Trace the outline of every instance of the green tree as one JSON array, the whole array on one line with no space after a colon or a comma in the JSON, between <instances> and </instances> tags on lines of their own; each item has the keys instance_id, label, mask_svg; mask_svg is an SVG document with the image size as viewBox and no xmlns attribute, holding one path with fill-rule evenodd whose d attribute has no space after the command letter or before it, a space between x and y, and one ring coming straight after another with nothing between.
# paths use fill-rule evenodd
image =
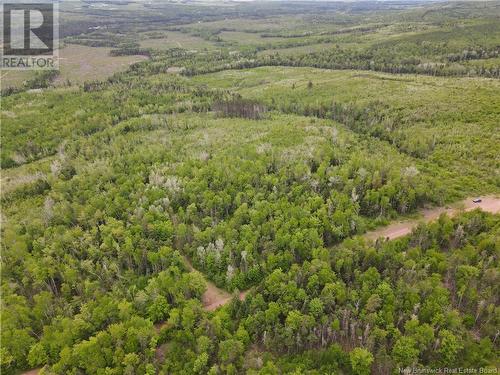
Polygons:
<instances>
[{"instance_id":1,"label":"green tree","mask_svg":"<svg viewBox=\"0 0 500 375\"><path fill-rule=\"evenodd\" d=\"M412 337L402 336L396 342L392 350L392 357L397 365L400 367L404 367L413 365L417 363L419 354L419 350L416 346L416 341Z\"/></svg>"},{"instance_id":2,"label":"green tree","mask_svg":"<svg viewBox=\"0 0 500 375\"><path fill-rule=\"evenodd\" d=\"M457 355L463 347L458 338L449 330L444 329L439 332L440 345L437 351L439 355L439 362L444 365L451 365L456 362Z\"/></svg>"},{"instance_id":3,"label":"green tree","mask_svg":"<svg viewBox=\"0 0 500 375\"><path fill-rule=\"evenodd\" d=\"M353 374L358 375L367 375L371 373L371 366L373 362L374 358L372 354L367 350L363 348L357 347L351 351L349 356L350 358L351 367Z\"/></svg>"}]
</instances>

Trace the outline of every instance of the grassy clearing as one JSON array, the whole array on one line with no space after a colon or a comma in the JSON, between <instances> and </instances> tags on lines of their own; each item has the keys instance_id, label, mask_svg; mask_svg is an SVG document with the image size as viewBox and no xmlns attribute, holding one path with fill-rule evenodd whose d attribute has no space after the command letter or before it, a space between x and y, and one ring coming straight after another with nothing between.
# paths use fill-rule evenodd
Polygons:
<instances>
[{"instance_id":1,"label":"grassy clearing","mask_svg":"<svg viewBox=\"0 0 500 375\"><path fill-rule=\"evenodd\" d=\"M276 16L276 17L252 19L246 18L237 18L213 21L189 24L182 27L186 29L217 31L223 29L229 29L242 32L250 30L260 33L276 31L274 32L281 32L284 30L294 30L298 27L302 26L306 26L306 24L301 16Z\"/></svg>"},{"instance_id":2,"label":"grassy clearing","mask_svg":"<svg viewBox=\"0 0 500 375\"><path fill-rule=\"evenodd\" d=\"M14 190L33 183L41 179L46 179L50 174L50 164L54 161L54 157L49 157L27 164L22 165L16 168L6 169L2 171L1 182L2 190L2 194L7 194Z\"/></svg>"},{"instance_id":3,"label":"grassy clearing","mask_svg":"<svg viewBox=\"0 0 500 375\"><path fill-rule=\"evenodd\" d=\"M185 33L173 31L168 31L163 33L166 37L162 38L146 39L141 41L139 45L143 48L150 48L161 51L171 48L181 48L191 50L215 49L215 45L211 42L205 40L199 37L193 36Z\"/></svg>"},{"instance_id":4,"label":"grassy clearing","mask_svg":"<svg viewBox=\"0 0 500 375\"><path fill-rule=\"evenodd\" d=\"M283 40L283 38L272 37L268 37L264 38L260 34L256 33L243 32L237 31L224 31L219 34L222 39L226 41L234 42L243 45L253 45L266 44Z\"/></svg>"},{"instance_id":5,"label":"grassy clearing","mask_svg":"<svg viewBox=\"0 0 500 375\"><path fill-rule=\"evenodd\" d=\"M319 52L334 48L336 43L319 43L317 44L312 44L304 46L286 48L278 49L270 49L259 51L256 55L261 56L271 55L277 53L284 56L288 56L298 54L310 53L315 52Z\"/></svg>"},{"instance_id":6,"label":"grassy clearing","mask_svg":"<svg viewBox=\"0 0 500 375\"><path fill-rule=\"evenodd\" d=\"M0 71L0 76L1 88L4 89L10 87L21 87L26 80L30 79L33 75L33 71L13 71L15 70L7 71Z\"/></svg>"},{"instance_id":7,"label":"grassy clearing","mask_svg":"<svg viewBox=\"0 0 500 375\"><path fill-rule=\"evenodd\" d=\"M92 80L101 80L106 78L117 72L126 70L128 66L136 62L146 59L144 56L110 56L110 48L100 48L77 45L68 45L60 51L60 75L56 78L55 83L57 85L65 84L68 80L72 83L77 84Z\"/></svg>"},{"instance_id":8,"label":"grassy clearing","mask_svg":"<svg viewBox=\"0 0 500 375\"><path fill-rule=\"evenodd\" d=\"M113 74L117 72L126 70L132 64L147 58L143 56L110 56L111 48L101 48L70 44L59 50L59 64L60 74L53 82L57 87L65 84L69 81L73 84L79 84L88 81L105 79ZM10 87L21 87L25 81L33 77L34 75L33 71L3 71L1 74L1 85L2 89Z\"/></svg>"}]
</instances>

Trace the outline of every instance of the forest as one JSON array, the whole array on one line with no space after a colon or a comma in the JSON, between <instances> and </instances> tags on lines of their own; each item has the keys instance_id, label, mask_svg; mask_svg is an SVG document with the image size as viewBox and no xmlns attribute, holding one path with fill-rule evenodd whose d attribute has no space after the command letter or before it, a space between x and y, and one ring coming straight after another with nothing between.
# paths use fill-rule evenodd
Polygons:
<instances>
[{"instance_id":1,"label":"forest","mask_svg":"<svg viewBox=\"0 0 500 375\"><path fill-rule=\"evenodd\" d=\"M170 374L250 375L393 374L460 369L488 373L498 372L500 353L500 54L500 2L252 2L207 4L197 1L178 3L155 0L149 2L117 1L60 3L61 41L67 52L108 48L109 58L128 56L142 57L126 66L82 81L60 82L61 71L32 72L6 85L2 71L1 124L1 311L0 371L5 375L31 374L165 375ZM407 234L373 240L368 234L394 223L416 223ZM444 209L430 221L426 212ZM481 206L480 198L493 204Z\"/></svg>"}]
</instances>

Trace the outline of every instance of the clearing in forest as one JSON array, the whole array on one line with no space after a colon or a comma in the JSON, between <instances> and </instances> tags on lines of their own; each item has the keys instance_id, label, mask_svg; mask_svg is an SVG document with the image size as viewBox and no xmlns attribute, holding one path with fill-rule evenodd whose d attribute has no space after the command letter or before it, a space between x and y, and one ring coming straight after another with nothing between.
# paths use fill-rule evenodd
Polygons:
<instances>
[{"instance_id":1,"label":"clearing in forest","mask_svg":"<svg viewBox=\"0 0 500 375\"><path fill-rule=\"evenodd\" d=\"M73 84L80 84L86 81L103 80L117 72L126 70L132 64L147 59L147 57L140 55L114 56L110 55L111 48L83 46L81 45L69 44L59 51L59 66L60 72L53 82L57 87L65 84L69 81ZM6 71L1 73L1 85L2 89L10 87L21 87L23 83L35 77L34 71Z\"/></svg>"},{"instance_id":2,"label":"clearing in forest","mask_svg":"<svg viewBox=\"0 0 500 375\"><path fill-rule=\"evenodd\" d=\"M205 278L207 288L206 289L202 297L202 301L204 309L208 311L213 311L229 302L233 296L230 293L218 287L213 283ZM199 272L192 265L188 258L184 257L185 262L188 268L192 272ZM239 293L239 299L243 301L248 291L244 291ZM199 274L203 275L202 273Z\"/></svg>"}]
</instances>

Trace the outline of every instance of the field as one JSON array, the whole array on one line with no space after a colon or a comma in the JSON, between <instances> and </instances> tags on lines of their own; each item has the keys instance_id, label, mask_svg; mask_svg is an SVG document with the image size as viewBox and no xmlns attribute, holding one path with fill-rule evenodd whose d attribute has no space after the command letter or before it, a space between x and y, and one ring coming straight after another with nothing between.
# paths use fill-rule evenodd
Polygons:
<instances>
[{"instance_id":1,"label":"field","mask_svg":"<svg viewBox=\"0 0 500 375\"><path fill-rule=\"evenodd\" d=\"M280 38L276 37L263 38L262 36L257 33L252 33L237 31L222 31L219 35L222 40L233 42L237 44L244 45L265 44L281 40Z\"/></svg>"},{"instance_id":2,"label":"field","mask_svg":"<svg viewBox=\"0 0 500 375\"><path fill-rule=\"evenodd\" d=\"M68 81L74 84L80 84L86 81L99 80L103 80L115 73L126 70L130 64L145 60L145 56L110 56L111 48L97 48L75 45L68 45L60 51L60 57L59 61L60 67L60 75L55 79L54 83L56 86L64 84Z\"/></svg>"},{"instance_id":3,"label":"field","mask_svg":"<svg viewBox=\"0 0 500 375\"><path fill-rule=\"evenodd\" d=\"M66 85L69 83L77 85L84 83L85 81L102 80L107 78L117 72L124 71L133 63L145 60L145 56L110 56L111 48L100 47L100 48L69 44L59 51L59 58L60 70L58 76L50 83L56 86ZM33 72L27 71L4 71L2 74L2 90L11 87L22 88L23 82L30 80L35 76Z\"/></svg>"},{"instance_id":4,"label":"field","mask_svg":"<svg viewBox=\"0 0 500 375\"><path fill-rule=\"evenodd\" d=\"M404 367L426 370L452 368L496 370L499 355L500 122L500 2L421 3L417 2L168 2L156 0L145 2L61 2L61 69L59 74L2 72L1 196L1 372L8 375L25 374L167 375L396 374Z\"/></svg>"},{"instance_id":5,"label":"field","mask_svg":"<svg viewBox=\"0 0 500 375\"><path fill-rule=\"evenodd\" d=\"M335 44L331 43L320 43L316 44L311 44L303 46L277 49L268 49L257 52L257 56L265 56L269 55L278 54L285 56L300 54L305 54L315 52L319 52L334 48Z\"/></svg>"},{"instance_id":6,"label":"field","mask_svg":"<svg viewBox=\"0 0 500 375\"><path fill-rule=\"evenodd\" d=\"M199 37L189 35L189 34L173 31L168 31L163 33L164 37L156 37L152 39L145 39L140 42L140 46L144 48L150 48L161 51L172 48L181 48L189 50L196 50L213 49L215 45Z\"/></svg>"},{"instance_id":7,"label":"field","mask_svg":"<svg viewBox=\"0 0 500 375\"><path fill-rule=\"evenodd\" d=\"M2 88L13 87L21 87L24 81L28 80L31 76L33 74L29 71L3 71L1 74L1 86Z\"/></svg>"}]
</instances>

